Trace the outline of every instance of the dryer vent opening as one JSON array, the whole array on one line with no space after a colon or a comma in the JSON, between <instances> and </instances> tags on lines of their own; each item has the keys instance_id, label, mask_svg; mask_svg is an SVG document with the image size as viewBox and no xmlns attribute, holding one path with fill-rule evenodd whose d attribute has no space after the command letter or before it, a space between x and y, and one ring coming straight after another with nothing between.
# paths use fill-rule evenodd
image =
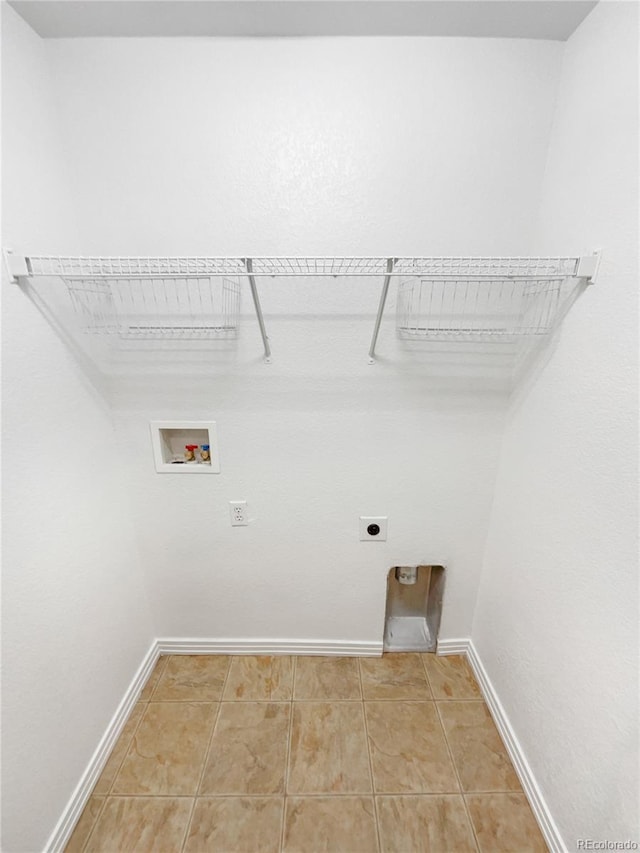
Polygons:
<instances>
[{"instance_id":1,"label":"dryer vent opening","mask_svg":"<svg viewBox=\"0 0 640 853\"><path fill-rule=\"evenodd\" d=\"M388 572L385 625L383 647L384 651L417 651L424 652L436 650L441 617L444 583L444 566L396 566Z\"/></svg>"}]
</instances>

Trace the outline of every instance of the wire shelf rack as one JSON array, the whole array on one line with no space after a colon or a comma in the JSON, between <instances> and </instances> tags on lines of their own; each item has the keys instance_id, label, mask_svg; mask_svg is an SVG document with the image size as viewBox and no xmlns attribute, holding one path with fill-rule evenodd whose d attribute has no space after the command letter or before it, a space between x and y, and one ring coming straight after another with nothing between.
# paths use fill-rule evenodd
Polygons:
<instances>
[{"instance_id":1,"label":"wire shelf rack","mask_svg":"<svg viewBox=\"0 0 640 853\"><path fill-rule=\"evenodd\" d=\"M372 364L391 279L399 279L396 324L399 337L408 340L506 341L547 335L560 319L566 287L577 280L594 282L600 254L581 257L399 257L388 256L280 257L191 257L20 256L4 253L9 273L14 282L41 277L63 281L83 332L123 340L212 340L236 336L242 278L248 280L264 347L265 360L269 362L271 353L255 279L263 277L374 277L384 279L369 354Z\"/></svg>"},{"instance_id":2,"label":"wire shelf rack","mask_svg":"<svg viewBox=\"0 0 640 853\"><path fill-rule=\"evenodd\" d=\"M527 337L548 335L555 326L569 278L495 277L479 278L474 275L467 278L410 278L401 280L398 291L396 326L399 338L407 340L449 340L483 342L497 341L512 342Z\"/></svg>"},{"instance_id":3,"label":"wire shelf rack","mask_svg":"<svg viewBox=\"0 0 640 853\"><path fill-rule=\"evenodd\" d=\"M154 275L146 278L96 277L92 278L70 277L64 279L81 331L88 334L114 335L124 340L167 339L179 339L204 340L212 338L232 338L237 334L240 297L240 281L225 277L221 278L200 275L188 277L158 277Z\"/></svg>"},{"instance_id":4,"label":"wire shelf rack","mask_svg":"<svg viewBox=\"0 0 640 853\"><path fill-rule=\"evenodd\" d=\"M496 277L521 276L569 276L575 274L579 259L564 257L525 258L521 257L410 257L400 258L378 257L306 257L281 256L277 257L255 257L251 259L251 271L254 276L287 277L330 276L340 277L345 276L455 276ZM137 279L160 277L247 276L247 259L238 257L177 257L31 256L26 259L25 275L86 279L98 277ZM393 266L389 272L389 260Z\"/></svg>"},{"instance_id":5,"label":"wire shelf rack","mask_svg":"<svg viewBox=\"0 0 640 853\"><path fill-rule=\"evenodd\" d=\"M151 257L65 256L43 256L25 257L26 276L57 276L67 279L90 279L99 278L140 280L158 278L170 279L205 278L246 275L247 271L245 261L240 258L223 258L192 256L188 257L155 256Z\"/></svg>"}]
</instances>

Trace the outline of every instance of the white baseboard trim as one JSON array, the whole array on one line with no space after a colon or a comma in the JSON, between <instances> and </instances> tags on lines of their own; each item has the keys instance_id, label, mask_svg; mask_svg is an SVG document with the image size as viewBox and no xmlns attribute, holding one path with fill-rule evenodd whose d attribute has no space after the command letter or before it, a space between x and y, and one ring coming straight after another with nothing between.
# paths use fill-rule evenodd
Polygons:
<instances>
[{"instance_id":1,"label":"white baseboard trim","mask_svg":"<svg viewBox=\"0 0 640 853\"><path fill-rule=\"evenodd\" d=\"M532 810L551 853L567 853L567 848L538 785L531 768L492 683L484 667L472 641L468 639L466 654L482 693L517 773ZM441 652L446 654L451 652Z\"/></svg>"},{"instance_id":2,"label":"white baseboard trim","mask_svg":"<svg viewBox=\"0 0 640 853\"><path fill-rule=\"evenodd\" d=\"M457 639L438 640L436 654L439 655L467 655L470 642L469 638L455 638Z\"/></svg>"},{"instance_id":3,"label":"white baseboard trim","mask_svg":"<svg viewBox=\"0 0 640 853\"><path fill-rule=\"evenodd\" d=\"M128 687L105 732L91 758L62 815L44 847L45 853L62 853L86 804L106 762L159 656L157 642L154 641L145 656Z\"/></svg>"},{"instance_id":4,"label":"white baseboard trim","mask_svg":"<svg viewBox=\"0 0 640 853\"><path fill-rule=\"evenodd\" d=\"M332 641L291 639L238 639L162 638L157 641L158 654L185 654L282 655L365 656L381 656L383 649L383 640L366 642L354 641Z\"/></svg>"}]
</instances>

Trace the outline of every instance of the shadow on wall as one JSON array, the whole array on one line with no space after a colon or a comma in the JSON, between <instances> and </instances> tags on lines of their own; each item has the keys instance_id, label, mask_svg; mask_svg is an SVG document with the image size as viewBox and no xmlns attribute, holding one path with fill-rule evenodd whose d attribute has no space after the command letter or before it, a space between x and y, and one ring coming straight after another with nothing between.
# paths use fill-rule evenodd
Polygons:
<instances>
[{"instance_id":1,"label":"shadow on wall","mask_svg":"<svg viewBox=\"0 0 640 853\"><path fill-rule=\"evenodd\" d=\"M169 392L177 405L195 405L201 402L203 393L216 392L217 403L237 408L251 408L253 385L260 395L268 392L272 406L284 410L304 408L335 409L337 404L353 411L361 407L384 410L417 406L420 396L431 395L441 405L460 409L481 395L492 408L492 400L500 405L515 388L521 394L535 379L553 353L563 318L586 287L577 283L564 297L550 334L515 339L497 337L493 340L399 340L391 317L384 320L375 365L366 363L374 316L360 314L268 315L267 325L272 342L273 364L265 365L255 318L247 317L230 331L210 337L192 334L184 341L161 330L145 336L113 325L111 314L105 309L87 318L86 306L73 298L61 278L52 277L19 286L54 329L96 391L111 405L165 404Z\"/></svg>"}]
</instances>

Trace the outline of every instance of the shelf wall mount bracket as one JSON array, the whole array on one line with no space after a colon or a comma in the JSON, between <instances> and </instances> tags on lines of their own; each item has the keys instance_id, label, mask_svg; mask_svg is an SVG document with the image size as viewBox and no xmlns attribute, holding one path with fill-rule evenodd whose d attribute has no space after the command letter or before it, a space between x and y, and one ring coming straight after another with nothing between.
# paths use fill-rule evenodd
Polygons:
<instances>
[{"instance_id":1,"label":"shelf wall mount bracket","mask_svg":"<svg viewBox=\"0 0 640 853\"><path fill-rule=\"evenodd\" d=\"M578 277L586 279L588 284L594 284L596 283L601 261L602 249L597 249L590 255L582 256L578 258L575 275Z\"/></svg>"},{"instance_id":2,"label":"shelf wall mount bracket","mask_svg":"<svg viewBox=\"0 0 640 853\"><path fill-rule=\"evenodd\" d=\"M253 264L251 258L245 258L244 261L252 296L264 349L264 361L267 365L271 363L271 350L265 325L264 318L258 293L255 278L253 274Z\"/></svg>"},{"instance_id":3,"label":"shelf wall mount bracket","mask_svg":"<svg viewBox=\"0 0 640 853\"><path fill-rule=\"evenodd\" d=\"M4 261L8 276L9 282L13 284L19 284L21 278L25 278L31 276L31 271L28 258L21 255L17 255L10 249L4 249L3 252Z\"/></svg>"},{"instance_id":4,"label":"shelf wall mount bracket","mask_svg":"<svg viewBox=\"0 0 640 853\"><path fill-rule=\"evenodd\" d=\"M396 259L392 258L387 259L386 273L382 288L377 315L370 347L368 361L370 365L376 363L375 354L376 345L387 298L389 287L394 266Z\"/></svg>"}]
</instances>

